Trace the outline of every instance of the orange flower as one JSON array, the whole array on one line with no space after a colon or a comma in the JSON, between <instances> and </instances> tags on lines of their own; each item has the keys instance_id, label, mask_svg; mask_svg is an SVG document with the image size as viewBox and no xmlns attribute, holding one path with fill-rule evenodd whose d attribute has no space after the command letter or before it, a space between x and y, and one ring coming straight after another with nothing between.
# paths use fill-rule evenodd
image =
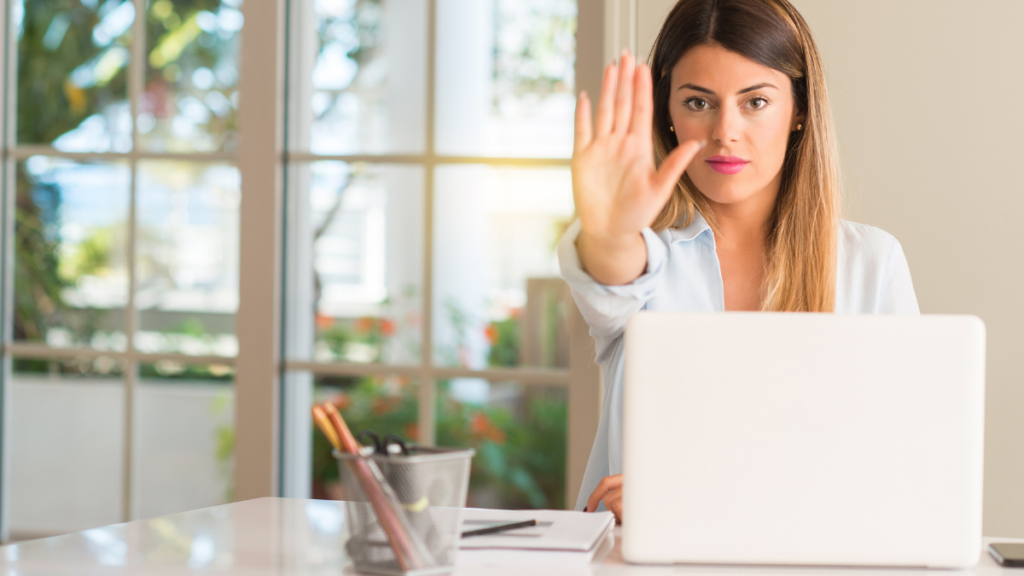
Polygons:
<instances>
[{"instance_id":1,"label":"orange flower","mask_svg":"<svg viewBox=\"0 0 1024 576\"><path fill-rule=\"evenodd\" d=\"M383 336L388 337L392 336L395 332L395 325L393 321L389 319L383 318L379 320L379 328L380 332Z\"/></svg>"},{"instance_id":2,"label":"orange flower","mask_svg":"<svg viewBox=\"0 0 1024 576\"><path fill-rule=\"evenodd\" d=\"M407 423L403 428L405 437L411 441L415 441L418 440L418 426L414 423Z\"/></svg>"},{"instance_id":3,"label":"orange flower","mask_svg":"<svg viewBox=\"0 0 1024 576\"><path fill-rule=\"evenodd\" d=\"M484 436L490 427L490 422L486 415L481 412L477 412L471 417L470 424L470 430L473 435L478 436Z\"/></svg>"},{"instance_id":4,"label":"orange flower","mask_svg":"<svg viewBox=\"0 0 1024 576\"><path fill-rule=\"evenodd\" d=\"M486 325L484 332L488 342L491 346L495 345L498 339L498 333L496 328L493 323Z\"/></svg>"},{"instance_id":5,"label":"orange flower","mask_svg":"<svg viewBox=\"0 0 1024 576\"><path fill-rule=\"evenodd\" d=\"M372 411L378 416L388 414L397 407L398 403L396 400L379 398L373 401Z\"/></svg>"},{"instance_id":6,"label":"orange flower","mask_svg":"<svg viewBox=\"0 0 1024 576\"><path fill-rule=\"evenodd\" d=\"M373 318L369 317L362 317L355 320L354 325L355 330L359 333L366 333L370 331L373 327Z\"/></svg>"},{"instance_id":7,"label":"orange flower","mask_svg":"<svg viewBox=\"0 0 1024 576\"><path fill-rule=\"evenodd\" d=\"M315 323L317 328L321 330L325 330L330 328L333 326L335 319L317 312L315 316Z\"/></svg>"},{"instance_id":8,"label":"orange flower","mask_svg":"<svg viewBox=\"0 0 1024 576\"><path fill-rule=\"evenodd\" d=\"M350 407L352 402L348 395L344 393L340 393L330 400L335 406L340 413Z\"/></svg>"},{"instance_id":9,"label":"orange flower","mask_svg":"<svg viewBox=\"0 0 1024 576\"><path fill-rule=\"evenodd\" d=\"M470 418L470 430L473 436L479 439L486 439L500 445L505 443L507 439L505 431L495 426L492 420L484 412L477 412Z\"/></svg>"}]
</instances>

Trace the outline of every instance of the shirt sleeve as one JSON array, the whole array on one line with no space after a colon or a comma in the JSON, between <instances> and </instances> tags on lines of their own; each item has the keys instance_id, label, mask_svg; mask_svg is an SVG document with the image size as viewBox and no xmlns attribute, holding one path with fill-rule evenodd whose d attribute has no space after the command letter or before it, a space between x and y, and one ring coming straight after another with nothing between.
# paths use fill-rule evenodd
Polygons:
<instances>
[{"instance_id":1,"label":"shirt sleeve","mask_svg":"<svg viewBox=\"0 0 1024 576\"><path fill-rule=\"evenodd\" d=\"M910 273L909 266L900 243L894 239L894 243L885 274L885 278L881 284L881 292L879 296L879 313L884 314L909 315L919 315L920 312Z\"/></svg>"},{"instance_id":2,"label":"shirt sleeve","mask_svg":"<svg viewBox=\"0 0 1024 576\"><path fill-rule=\"evenodd\" d=\"M629 318L643 307L653 296L658 278L666 266L668 255L668 247L664 240L649 228L645 228L642 233L647 249L647 265L643 274L631 283L618 286L610 286L599 283L584 270L579 259L576 243L581 230L580 220L576 220L566 231L556 247L562 277L568 283L577 306L589 325L591 335L597 338L615 338L622 334Z\"/></svg>"}]
</instances>

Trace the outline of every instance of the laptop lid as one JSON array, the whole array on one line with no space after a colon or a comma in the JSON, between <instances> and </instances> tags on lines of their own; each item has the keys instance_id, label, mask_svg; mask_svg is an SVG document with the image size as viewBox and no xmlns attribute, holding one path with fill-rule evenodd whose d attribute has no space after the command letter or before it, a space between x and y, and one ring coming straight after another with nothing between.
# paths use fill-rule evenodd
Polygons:
<instances>
[{"instance_id":1,"label":"laptop lid","mask_svg":"<svg viewBox=\"0 0 1024 576\"><path fill-rule=\"evenodd\" d=\"M641 563L726 563L958 567L975 565L981 550L985 329L980 319L970 316L891 316L773 313L683 314L640 312L630 320L625 334L623 552L626 561Z\"/></svg>"}]
</instances>

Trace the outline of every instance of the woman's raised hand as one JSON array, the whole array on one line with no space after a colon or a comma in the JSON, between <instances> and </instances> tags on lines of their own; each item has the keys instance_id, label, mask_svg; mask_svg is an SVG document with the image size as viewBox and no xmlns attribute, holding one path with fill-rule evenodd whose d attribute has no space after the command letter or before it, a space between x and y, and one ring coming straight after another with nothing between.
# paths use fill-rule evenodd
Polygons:
<instances>
[{"instance_id":1,"label":"woman's raised hand","mask_svg":"<svg viewBox=\"0 0 1024 576\"><path fill-rule=\"evenodd\" d=\"M651 224L666 204L687 166L704 144L690 140L675 148L656 170L654 162L652 135L653 109L652 81L650 69L644 64L634 67L633 57L625 51L618 66L612 64L606 67L594 126L591 121L591 103L585 91L579 94L575 118L575 141L572 162L573 199L583 228L576 244L583 268L599 282L611 285L629 283L643 273L646 262L646 250L640 232Z\"/></svg>"}]
</instances>

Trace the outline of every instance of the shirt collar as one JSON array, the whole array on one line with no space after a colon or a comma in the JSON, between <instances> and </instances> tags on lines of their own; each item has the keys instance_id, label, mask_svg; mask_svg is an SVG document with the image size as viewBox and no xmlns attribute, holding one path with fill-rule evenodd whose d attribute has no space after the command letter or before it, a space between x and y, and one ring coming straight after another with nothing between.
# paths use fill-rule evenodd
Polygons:
<instances>
[{"instance_id":1,"label":"shirt collar","mask_svg":"<svg viewBox=\"0 0 1024 576\"><path fill-rule=\"evenodd\" d=\"M694 210L693 217L689 225L679 228L671 227L668 229L672 243L683 241L692 241L706 231L710 231L711 227L700 213L699 211Z\"/></svg>"}]
</instances>

